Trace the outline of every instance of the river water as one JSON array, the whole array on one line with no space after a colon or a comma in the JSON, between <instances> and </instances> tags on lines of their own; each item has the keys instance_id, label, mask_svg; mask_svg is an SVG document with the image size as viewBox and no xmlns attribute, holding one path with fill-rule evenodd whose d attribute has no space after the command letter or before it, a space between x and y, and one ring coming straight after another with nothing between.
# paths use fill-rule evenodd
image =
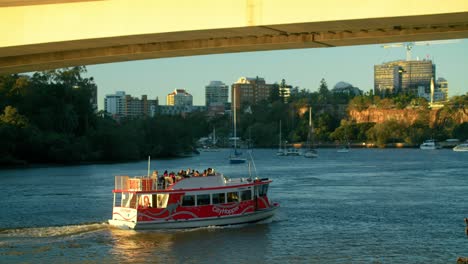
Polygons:
<instances>
[{"instance_id":1,"label":"river water","mask_svg":"<svg viewBox=\"0 0 468 264\"><path fill-rule=\"evenodd\" d=\"M270 198L282 205L274 218L264 223L224 227L213 227L172 231L124 231L110 228L106 222L111 216L114 175L147 175L147 161L132 163L0 170L0 263L7 263L210 263L455 263L458 256L468 256L468 240L463 219L468 216L468 154L448 150L424 151L417 149L353 149L348 153L338 153L333 149L320 149L320 158L308 159L301 157L277 157L272 149L255 149L252 154L254 161L250 171L262 178L267 177L273 180L269 190ZM201 170L211 167L231 177L246 176L249 170L247 165L229 165L227 159L229 150L218 152L203 152L197 157L168 160L152 160L151 167L160 171L193 168Z\"/></svg>"}]
</instances>

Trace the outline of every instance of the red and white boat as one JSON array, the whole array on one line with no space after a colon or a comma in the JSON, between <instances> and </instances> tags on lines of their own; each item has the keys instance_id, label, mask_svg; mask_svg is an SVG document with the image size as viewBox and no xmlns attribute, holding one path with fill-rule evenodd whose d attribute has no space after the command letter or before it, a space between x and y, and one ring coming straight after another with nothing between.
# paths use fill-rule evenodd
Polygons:
<instances>
[{"instance_id":1,"label":"red and white boat","mask_svg":"<svg viewBox=\"0 0 468 264\"><path fill-rule=\"evenodd\" d=\"M267 195L269 185L272 181L266 178L262 179L240 178L230 179L221 174L217 173L211 176L184 178L164 188L162 183L158 184L157 180L147 177L116 176L115 181L113 212L112 219L108 220L110 225L125 229L165 229L231 225L258 222L272 217L280 204L271 202Z\"/></svg>"}]
</instances>

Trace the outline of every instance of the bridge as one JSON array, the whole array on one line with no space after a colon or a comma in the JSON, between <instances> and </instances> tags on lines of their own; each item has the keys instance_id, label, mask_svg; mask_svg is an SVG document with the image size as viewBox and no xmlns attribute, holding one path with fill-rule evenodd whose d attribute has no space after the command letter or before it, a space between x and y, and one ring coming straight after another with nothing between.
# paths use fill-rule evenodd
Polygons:
<instances>
[{"instance_id":1,"label":"bridge","mask_svg":"<svg viewBox=\"0 0 468 264\"><path fill-rule=\"evenodd\" d=\"M468 0L450 0L438 1L416 0L373 1L363 0L331 0L321 1L299 0L143 0L1 0L0 6L0 74L25 72L73 66L170 57L301 48L318 48L399 42L468 38Z\"/></svg>"}]
</instances>

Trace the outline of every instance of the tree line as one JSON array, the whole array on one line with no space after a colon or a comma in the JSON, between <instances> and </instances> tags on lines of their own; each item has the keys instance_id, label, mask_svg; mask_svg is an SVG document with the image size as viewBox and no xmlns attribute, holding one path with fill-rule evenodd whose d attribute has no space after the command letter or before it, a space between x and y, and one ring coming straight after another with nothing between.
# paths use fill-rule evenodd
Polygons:
<instances>
[{"instance_id":1,"label":"tree line","mask_svg":"<svg viewBox=\"0 0 468 264\"><path fill-rule=\"evenodd\" d=\"M184 116L163 116L132 118L121 118L118 122L102 112L96 112L91 102L92 92L96 87L94 79L81 77L86 71L86 67L75 67L22 75L17 74L0 76L0 164L61 163L106 162L115 162L144 159L148 156L157 157L176 157L182 153L191 152L198 139L209 134L215 127L217 137L222 146L229 146L228 138L232 135L232 114L208 118L201 112L188 114ZM454 113L467 110L468 94L452 98L439 112L435 122L430 122L428 102L409 94L403 94L382 98L369 92L363 95L355 94L351 90L346 93L335 93L328 89L327 82L323 78L315 92L291 86L291 95L286 102L281 95L281 87L287 86L286 81L274 85L269 98L255 105L244 104L238 115L238 136L252 141L256 147L274 147L278 145L279 125L281 119L283 140L292 143L305 142L309 131L308 118L308 108L312 107L314 134L317 143L349 142L372 142L382 147L389 143L402 142L410 144L419 144L424 140L430 138L441 140L448 138L457 138L465 141L468 136L468 123L457 120ZM388 109L418 109L418 119L413 124L391 120L380 124L370 123L355 123L345 114L351 110L361 111L369 108Z\"/></svg>"},{"instance_id":2,"label":"tree line","mask_svg":"<svg viewBox=\"0 0 468 264\"><path fill-rule=\"evenodd\" d=\"M117 121L99 111L97 114L91 103L92 90L96 88L93 78L83 78L82 76L86 71L85 67L69 68L35 73L31 75L20 75L16 74L0 76L0 164L7 165L18 165L36 163L58 163L62 164L90 162L114 162L143 159L149 155L153 157L173 157L190 150L196 139L208 133L208 126L203 114L198 113L184 117L178 116L159 116L155 118L123 119Z\"/></svg>"}]
</instances>

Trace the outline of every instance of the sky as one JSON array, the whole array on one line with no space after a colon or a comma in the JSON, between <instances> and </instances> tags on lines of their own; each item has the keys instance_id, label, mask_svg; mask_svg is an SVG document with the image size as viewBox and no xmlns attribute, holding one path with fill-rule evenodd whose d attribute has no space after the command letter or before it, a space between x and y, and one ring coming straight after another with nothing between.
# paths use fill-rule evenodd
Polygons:
<instances>
[{"instance_id":1,"label":"sky","mask_svg":"<svg viewBox=\"0 0 468 264\"><path fill-rule=\"evenodd\" d=\"M311 91L317 91L323 77L331 90L337 82L344 81L366 92L373 89L373 69L374 65L396 60L406 59L406 51L405 47L385 48L381 45L362 45L344 47L299 49L221 54L158 59L91 65L87 66L87 77L93 77L98 87L98 108L103 109L105 95L113 94L117 91L124 91L134 97L141 98L141 95L148 95L148 99L154 99L158 96L160 105L166 105L166 95L176 89L186 89L193 97L194 105L205 105L205 86L214 80L222 81L229 87L241 77L263 77L267 83L280 83L283 78L287 84ZM449 96L460 95L468 93L468 39L461 39L454 43L422 45L413 47L412 54L413 59L431 59L436 65L436 78L442 77L448 80L449 88Z\"/></svg>"}]
</instances>

